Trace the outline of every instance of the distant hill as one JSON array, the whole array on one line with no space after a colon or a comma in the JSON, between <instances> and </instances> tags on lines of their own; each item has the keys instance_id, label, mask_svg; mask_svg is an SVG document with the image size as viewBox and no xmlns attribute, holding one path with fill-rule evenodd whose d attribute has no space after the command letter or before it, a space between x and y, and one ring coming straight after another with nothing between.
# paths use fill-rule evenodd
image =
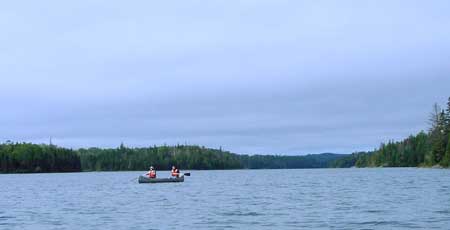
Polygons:
<instances>
[{"instance_id":1,"label":"distant hill","mask_svg":"<svg viewBox=\"0 0 450 230\"><path fill-rule=\"evenodd\" d=\"M311 168L325 168L330 167L332 163L339 159L349 156L345 154L323 153L321 154L312 154L301 156L292 156L270 155L240 155L240 161L243 167L243 168L254 169L278 169Z\"/></svg>"}]
</instances>

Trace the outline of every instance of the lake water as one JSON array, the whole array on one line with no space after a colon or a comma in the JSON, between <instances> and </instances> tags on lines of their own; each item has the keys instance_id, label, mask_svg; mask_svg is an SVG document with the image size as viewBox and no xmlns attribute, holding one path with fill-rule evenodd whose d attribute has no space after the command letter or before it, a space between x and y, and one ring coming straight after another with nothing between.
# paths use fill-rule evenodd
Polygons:
<instances>
[{"instance_id":1,"label":"lake water","mask_svg":"<svg viewBox=\"0 0 450 230\"><path fill-rule=\"evenodd\" d=\"M12 174L0 175L0 229L213 229L393 229L450 229L450 170L403 168L394 169L386 168L380 169L327 169L191 171L192 177L186 177L185 183L151 184L139 184L134 179L140 172L107 172L40 174ZM158 172L158 176L167 176L169 172Z\"/></svg>"}]
</instances>

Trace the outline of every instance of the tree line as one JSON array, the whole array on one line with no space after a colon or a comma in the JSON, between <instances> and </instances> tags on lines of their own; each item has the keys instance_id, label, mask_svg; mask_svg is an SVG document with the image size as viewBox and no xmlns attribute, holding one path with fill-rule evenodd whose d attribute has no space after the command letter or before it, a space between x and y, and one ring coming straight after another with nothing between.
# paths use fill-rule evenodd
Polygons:
<instances>
[{"instance_id":1,"label":"tree line","mask_svg":"<svg viewBox=\"0 0 450 230\"><path fill-rule=\"evenodd\" d=\"M42 172L77 172L81 170L80 157L76 152L70 149L62 148L52 145L40 145L28 143L15 143L7 142L0 145L0 172L5 173L19 173Z\"/></svg>"},{"instance_id":2,"label":"tree line","mask_svg":"<svg viewBox=\"0 0 450 230\"><path fill-rule=\"evenodd\" d=\"M442 109L435 103L429 119L430 127L427 133L422 131L416 135L412 135L402 141L383 143L377 150L366 152L360 152L354 153L346 157L341 158L331 163L332 167L350 167L354 166L359 167L428 167L436 166L441 167L450 167L450 97L447 103L446 109Z\"/></svg>"},{"instance_id":3,"label":"tree line","mask_svg":"<svg viewBox=\"0 0 450 230\"><path fill-rule=\"evenodd\" d=\"M338 159L342 158L348 155L341 154L325 153L320 154L311 154L303 156L291 156L269 155L239 155L240 162L241 164L241 168L252 169L284 169L307 168L325 168L330 167L332 162L334 162Z\"/></svg>"},{"instance_id":4,"label":"tree line","mask_svg":"<svg viewBox=\"0 0 450 230\"><path fill-rule=\"evenodd\" d=\"M103 171L147 170L151 165L160 170L169 170L173 164L182 169L196 169L200 170L217 169L255 169L310 168L319 168L328 167L331 162L343 156L329 153L300 156L254 155L240 155L218 149L206 148L202 146L188 145L164 146L156 146L141 148L130 148L122 144L117 148L83 148L75 150L58 147L54 145L23 143L8 143L0 144L0 172L7 173L57 172Z\"/></svg>"},{"instance_id":5,"label":"tree line","mask_svg":"<svg viewBox=\"0 0 450 230\"><path fill-rule=\"evenodd\" d=\"M147 170L150 165L162 170L170 169L173 164L182 169L198 169L202 170L209 169L237 169L241 167L238 155L230 153L225 151L197 146L182 145L172 146L156 146L144 148L129 148L121 144L119 148L111 149L91 148L78 150L81 162L82 170L87 171L112 171L135 170Z\"/></svg>"}]
</instances>

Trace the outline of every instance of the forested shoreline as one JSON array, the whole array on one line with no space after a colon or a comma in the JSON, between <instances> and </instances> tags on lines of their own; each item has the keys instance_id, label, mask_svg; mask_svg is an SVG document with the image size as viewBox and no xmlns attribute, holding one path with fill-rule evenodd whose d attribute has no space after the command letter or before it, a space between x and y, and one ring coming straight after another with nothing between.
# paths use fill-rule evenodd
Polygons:
<instances>
[{"instance_id":1,"label":"forested shoreline","mask_svg":"<svg viewBox=\"0 0 450 230\"><path fill-rule=\"evenodd\" d=\"M391 141L384 143L376 150L367 152L358 152L337 160L330 165L333 167L442 167L446 168L450 167L450 97L447 103L446 109L442 109L435 103L429 119L430 127L428 132L422 131L416 135L412 135L401 141Z\"/></svg>"},{"instance_id":2,"label":"forested shoreline","mask_svg":"<svg viewBox=\"0 0 450 230\"><path fill-rule=\"evenodd\" d=\"M130 148L122 144L117 148L91 148L74 150L58 147L54 145L23 143L8 143L0 144L0 172L5 173L61 172L102 171L124 171L147 170L150 164L160 170L169 170L173 164L183 169L211 170L209 169L258 169L311 168L321 168L328 167L331 162L342 157L343 155L330 153L298 156L254 155L240 155L221 150L189 145L165 146L157 146L142 148Z\"/></svg>"},{"instance_id":3,"label":"forested shoreline","mask_svg":"<svg viewBox=\"0 0 450 230\"><path fill-rule=\"evenodd\" d=\"M0 145L0 173L26 173L37 172L35 173L44 172L77 172L81 171L81 167L80 156L74 151L70 149L62 148L52 145L40 145L28 143L15 143L7 142Z\"/></svg>"}]
</instances>

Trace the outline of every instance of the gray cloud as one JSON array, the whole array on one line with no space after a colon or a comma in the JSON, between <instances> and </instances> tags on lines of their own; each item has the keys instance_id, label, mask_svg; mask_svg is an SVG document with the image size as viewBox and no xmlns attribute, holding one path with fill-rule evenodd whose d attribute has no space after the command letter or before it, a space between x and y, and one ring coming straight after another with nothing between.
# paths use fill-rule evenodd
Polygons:
<instances>
[{"instance_id":1,"label":"gray cloud","mask_svg":"<svg viewBox=\"0 0 450 230\"><path fill-rule=\"evenodd\" d=\"M185 1L176 4L143 2L128 4L117 1L81 1L69 3L45 1L37 3L2 3L0 9L0 88L2 107L0 115L0 140L47 142L51 135L55 143L70 147L102 146L107 147L117 146L121 141L134 146L185 143L217 147L243 153L305 154L328 151L345 153L376 148L382 140L399 139L427 128L427 116L433 102L445 102L450 93L450 31L446 28L450 22L448 1L421 2L387 1L366 2L356 1L322 1L318 2L296 1L248 1L244 3Z\"/></svg>"}]
</instances>

